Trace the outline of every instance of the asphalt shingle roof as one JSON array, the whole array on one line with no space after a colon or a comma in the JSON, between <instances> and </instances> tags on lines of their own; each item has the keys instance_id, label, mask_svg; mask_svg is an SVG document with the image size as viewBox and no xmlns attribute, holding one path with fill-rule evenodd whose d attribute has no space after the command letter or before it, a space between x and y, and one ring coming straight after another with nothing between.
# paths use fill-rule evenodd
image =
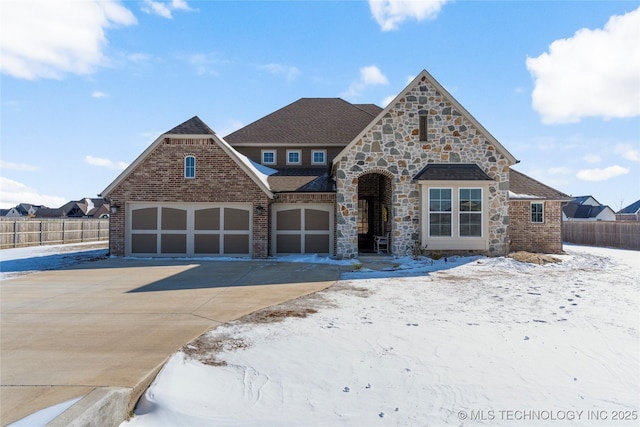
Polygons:
<instances>
[{"instance_id":1,"label":"asphalt shingle roof","mask_svg":"<svg viewBox=\"0 0 640 427\"><path fill-rule=\"evenodd\" d=\"M414 178L416 180L454 180L477 181L493 181L490 177L475 164L429 164L422 169Z\"/></svg>"},{"instance_id":2,"label":"asphalt shingle roof","mask_svg":"<svg viewBox=\"0 0 640 427\"><path fill-rule=\"evenodd\" d=\"M198 116L195 116L190 119L175 127L165 134L190 135L198 135L215 134L215 132L206 125Z\"/></svg>"},{"instance_id":3,"label":"asphalt shingle roof","mask_svg":"<svg viewBox=\"0 0 640 427\"><path fill-rule=\"evenodd\" d=\"M225 140L231 145L243 143L275 144L310 144L314 145L339 144L347 145L371 122L382 109L372 104L363 104L355 105L338 98L302 98L226 136Z\"/></svg>"},{"instance_id":4,"label":"asphalt shingle roof","mask_svg":"<svg viewBox=\"0 0 640 427\"><path fill-rule=\"evenodd\" d=\"M524 174L513 169L510 169L510 181L509 188L511 193L524 196L533 196L537 198L549 200L572 200L571 197L540 182ZM520 197L524 199L529 197Z\"/></svg>"}]
</instances>

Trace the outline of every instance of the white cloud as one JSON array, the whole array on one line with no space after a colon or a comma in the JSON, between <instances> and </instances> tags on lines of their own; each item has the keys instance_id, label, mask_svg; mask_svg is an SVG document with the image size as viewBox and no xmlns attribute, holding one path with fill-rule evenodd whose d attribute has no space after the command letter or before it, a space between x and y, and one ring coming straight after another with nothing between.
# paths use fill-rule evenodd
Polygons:
<instances>
[{"instance_id":1,"label":"white cloud","mask_svg":"<svg viewBox=\"0 0 640 427\"><path fill-rule=\"evenodd\" d=\"M88 154L85 158L85 162L91 165L95 166L104 167L112 169L124 170L128 165L127 163L119 161L115 162L109 159L104 158L94 157Z\"/></svg>"},{"instance_id":2,"label":"white cloud","mask_svg":"<svg viewBox=\"0 0 640 427\"><path fill-rule=\"evenodd\" d=\"M110 97L108 96L110 95L106 93L101 91L94 91L91 96L94 98L101 99Z\"/></svg>"},{"instance_id":3,"label":"white cloud","mask_svg":"<svg viewBox=\"0 0 640 427\"><path fill-rule=\"evenodd\" d=\"M397 30L399 25L408 18L413 18L419 21L427 19L435 19L440 11L443 5L447 3L449 0L369 0L369 6L374 18L378 23L383 31Z\"/></svg>"},{"instance_id":4,"label":"white cloud","mask_svg":"<svg viewBox=\"0 0 640 427\"><path fill-rule=\"evenodd\" d=\"M134 25L137 21L133 14L116 0L91 0L83 1L61 0L57 1L43 0L22 0L18 1L3 1L1 18L2 34L0 41L0 65L2 72L17 78L27 79L46 78L62 78L65 73L90 74L99 66L107 64L107 60L102 52L107 43L104 29L120 25Z\"/></svg>"},{"instance_id":5,"label":"white cloud","mask_svg":"<svg viewBox=\"0 0 640 427\"><path fill-rule=\"evenodd\" d=\"M351 98L360 96L367 86L378 85L384 85L388 84L388 79L380 70L376 65L362 67L360 70L360 77L358 81L354 81L346 91L342 93L343 97Z\"/></svg>"},{"instance_id":6,"label":"white cloud","mask_svg":"<svg viewBox=\"0 0 640 427\"><path fill-rule=\"evenodd\" d=\"M141 10L146 13L150 14L154 14L168 19L173 19L172 11L178 10L189 11L193 11L193 9L189 6L185 0L173 0L170 2L162 2L150 0L145 0L143 5L141 6Z\"/></svg>"},{"instance_id":7,"label":"white cloud","mask_svg":"<svg viewBox=\"0 0 640 427\"><path fill-rule=\"evenodd\" d=\"M640 8L624 15L611 17L603 29L582 29L576 32L573 37L554 41L549 47L549 51L535 58L527 57L526 66L534 78L535 86L532 95L533 108L542 116L542 120L545 124L578 122L584 117L620 118L640 115L640 56L636 53L640 51Z\"/></svg>"},{"instance_id":8,"label":"white cloud","mask_svg":"<svg viewBox=\"0 0 640 427\"><path fill-rule=\"evenodd\" d=\"M597 163L601 161L602 160L601 156L594 154L588 154L584 156L583 159L584 160L589 163Z\"/></svg>"},{"instance_id":9,"label":"white cloud","mask_svg":"<svg viewBox=\"0 0 640 427\"><path fill-rule=\"evenodd\" d=\"M640 151L637 146L635 147L630 144L617 144L614 150L614 153L620 155L625 159L633 161L640 162Z\"/></svg>"},{"instance_id":10,"label":"white cloud","mask_svg":"<svg viewBox=\"0 0 640 427\"><path fill-rule=\"evenodd\" d=\"M63 196L45 195L40 193L36 190L22 183L4 177L0 177L0 206L3 208L10 208L22 203L28 203L47 206L50 207L59 207L68 201Z\"/></svg>"},{"instance_id":11,"label":"white cloud","mask_svg":"<svg viewBox=\"0 0 640 427\"><path fill-rule=\"evenodd\" d=\"M219 130L215 130L217 134L224 137L230 134L243 127L245 125L239 120L233 119L229 119Z\"/></svg>"},{"instance_id":12,"label":"white cloud","mask_svg":"<svg viewBox=\"0 0 640 427\"><path fill-rule=\"evenodd\" d=\"M576 177L581 180L588 181L603 181L622 175L629 173L629 169L618 165L614 165L603 169L598 168L581 170L576 174Z\"/></svg>"},{"instance_id":13,"label":"white cloud","mask_svg":"<svg viewBox=\"0 0 640 427\"><path fill-rule=\"evenodd\" d=\"M198 75L209 75L216 76L220 73L213 67L215 66L228 63L230 61L219 59L217 54L213 53L196 53L198 54L193 54L188 57L188 62L193 66L194 66Z\"/></svg>"},{"instance_id":14,"label":"white cloud","mask_svg":"<svg viewBox=\"0 0 640 427\"><path fill-rule=\"evenodd\" d=\"M40 170L37 166L21 163L16 163L8 162L3 160L1 161L0 162L0 168L5 169L7 169L19 171L24 171L28 172Z\"/></svg>"},{"instance_id":15,"label":"white cloud","mask_svg":"<svg viewBox=\"0 0 640 427\"><path fill-rule=\"evenodd\" d=\"M389 95L383 99L381 104L383 107L384 108L390 104L395 98L398 95Z\"/></svg>"},{"instance_id":16,"label":"white cloud","mask_svg":"<svg viewBox=\"0 0 640 427\"><path fill-rule=\"evenodd\" d=\"M288 81L292 81L296 79L300 73L300 71L297 67L280 64L271 63L273 64L267 64L260 67L261 69L273 74L278 75L284 75Z\"/></svg>"}]
</instances>

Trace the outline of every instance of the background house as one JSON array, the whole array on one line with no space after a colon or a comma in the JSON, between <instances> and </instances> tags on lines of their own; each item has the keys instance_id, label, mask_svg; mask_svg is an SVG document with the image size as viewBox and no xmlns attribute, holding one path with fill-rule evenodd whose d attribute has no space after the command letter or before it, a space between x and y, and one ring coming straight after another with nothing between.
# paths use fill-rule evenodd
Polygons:
<instances>
[{"instance_id":1,"label":"background house","mask_svg":"<svg viewBox=\"0 0 640 427\"><path fill-rule=\"evenodd\" d=\"M616 221L616 214L609 206L600 204L593 196L580 196L565 204L562 210L564 221Z\"/></svg>"},{"instance_id":2,"label":"background house","mask_svg":"<svg viewBox=\"0 0 640 427\"><path fill-rule=\"evenodd\" d=\"M622 221L640 221L640 199L622 209L616 213L616 219Z\"/></svg>"}]
</instances>

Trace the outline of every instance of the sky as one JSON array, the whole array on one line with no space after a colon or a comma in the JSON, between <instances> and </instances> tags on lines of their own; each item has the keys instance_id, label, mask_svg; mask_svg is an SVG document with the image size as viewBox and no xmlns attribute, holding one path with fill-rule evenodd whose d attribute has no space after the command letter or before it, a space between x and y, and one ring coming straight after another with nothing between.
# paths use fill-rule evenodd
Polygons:
<instances>
[{"instance_id":1,"label":"sky","mask_svg":"<svg viewBox=\"0 0 640 427\"><path fill-rule=\"evenodd\" d=\"M160 135L197 114L221 137L303 97L339 97L354 103L374 103L384 108L423 68L433 75L469 112L521 162L514 168L572 196L590 195L617 210L640 199L640 1L410 1L390 0L314 1L1 0L0 7L0 208L8 208L22 202L57 207L71 200L97 196Z\"/></svg>"}]
</instances>

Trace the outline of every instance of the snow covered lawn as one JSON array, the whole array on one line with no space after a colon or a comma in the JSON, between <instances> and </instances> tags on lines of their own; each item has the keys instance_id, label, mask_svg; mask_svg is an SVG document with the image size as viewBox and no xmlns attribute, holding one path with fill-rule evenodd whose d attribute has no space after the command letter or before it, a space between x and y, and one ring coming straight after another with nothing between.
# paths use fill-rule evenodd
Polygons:
<instances>
[{"instance_id":1,"label":"snow covered lawn","mask_svg":"<svg viewBox=\"0 0 640 427\"><path fill-rule=\"evenodd\" d=\"M541 266L521 263L509 258L463 257L429 263L404 260L398 271L360 271L346 274L337 285L317 294L260 312L209 332L173 356L141 400L134 417L122 426L297 426L532 425L638 425L640 394L640 287L640 252L572 246L567 245L561 263Z\"/></svg>"}]
</instances>

